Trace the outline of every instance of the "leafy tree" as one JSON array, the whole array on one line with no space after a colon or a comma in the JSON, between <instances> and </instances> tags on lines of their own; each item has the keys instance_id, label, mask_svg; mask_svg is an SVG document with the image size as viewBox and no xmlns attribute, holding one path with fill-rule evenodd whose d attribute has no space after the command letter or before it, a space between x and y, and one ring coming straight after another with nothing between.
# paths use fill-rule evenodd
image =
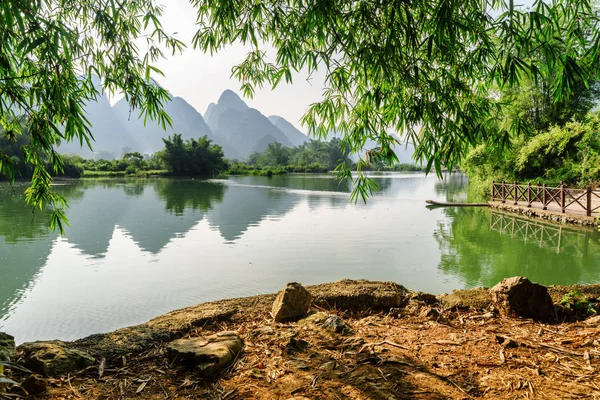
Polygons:
<instances>
[{"instance_id":1,"label":"leafy tree","mask_svg":"<svg viewBox=\"0 0 600 400\"><path fill-rule=\"evenodd\" d=\"M439 171L443 165L454 166L472 145L485 144L499 149L526 126L518 119L508 128L498 128L503 106L494 99L492 88L518 87L523 79L549 83L555 100L566 96L578 82L587 83L600 69L598 18L590 0L536 0L531 10L516 8L512 0L405 0L377 1L315 0L190 0L198 12L198 31L193 41L194 47L214 53L239 40L253 48L246 59L232 70L247 95L252 95L256 85L276 85L283 79L291 83L293 71L302 69L311 74L322 68L326 76L323 100L312 105L303 119L311 132L321 137L333 129L341 133L352 150L361 150L368 139L378 141L378 156L397 162L392 146L398 140L388 133L388 128L403 133L416 145L416 158L425 159ZM32 142L25 147L27 163L34 169L32 184L27 193L27 202L38 207L48 203L55 207L50 226L61 228L65 199L49 190L51 178L43 167L45 156L58 171L63 163L54 148L60 140L75 140L89 144L91 136L83 111L84 103L99 96L91 77L95 72L108 91L122 91L133 108L139 108L144 119L153 118L165 125L170 122L162 107L168 93L149 81L153 63L161 56L161 44L176 52L183 44L164 32L160 23L161 8L152 0L80 0L74 3L60 0L14 0L0 3L0 122L8 134L21 134L12 117L25 114L32 132ZM373 186L364 175L359 175L353 198L366 197ZM13 163L1 153L0 173L12 177ZM147 53L140 53L134 39L147 38ZM337 168L341 177L352 178L346 163ZM275 49L274 61L260 48L267 44ZM366 163L361 159L357 167L360 172Z\"/></svg>"},{"instance_id":2,"label":"leafy tree","mask_svg":"<svg viewBox=\"0 0 600 400\"><path fill-rule=\"evenodd\" d=\"M117 1L113 0L83 0L75 2L59 0L16 0L0 2L0 123L4 129L3 135L10 139L24 133L17 117L24 116L32 141L20 145L26 161L33 171L31 184L26 193L26 201L37 208L49 203L54 209L50 221L50 226L61 230L66 218L63 211L66 201L64 197L50 190L51 174L44 168L48 161L56 174L64 169L62 158L54 149L62 141L76 140L91 147L90 125L84 114L84 103L97 99L99 93L92 76L97 75L106 90L122 92L132 108L140 109L142 117L156 119L164 126L171 122L161 106L169 97L165 90L149 81L151 71L161 73L152 64L162 56L164 48L176 52L184 45L164 31L159 20L162 10L154 0ZM12 180L17 166L12 158L0 150L0 173ZM135 38L146 38L147 52L140 52L135 42Z\"/></svg>"},{"instance_id":3,"label":"leafy tree","mask_svg":"<svg viewBox=\"0 0 600 400\"><path fill-rule=\"evenodd\" d=\"M537 85L548 83L555 101L567 96L579 82L588 83L598 72L600 34L597 15L589 0L536 1L530 9L518 8L513 1L491 0L415 0L411 1L281 0L251 1L191 0L198 9L198 29L193 46L215 53L238 40L252 47L246 59L233 69L233 74L240 79L246 95L252 95L256 86L267 84L275 87L281 80L292 81L292 72L303 69L310 74L324 69L326 86L322 101L313 104L302 119L312 133L322 137L334 129L344 134L344 140L356 151L361 150L369 138L379 143L378 157L398 161L391 147L398 141L387 131L391 129L404 134L416 145L416 158L425 160L439 172L443 164L450 168L459 162L471 146L481 144L496 148L504 147L511 137L528 129L526 120L517 117L509 127L502 126L503 106L494 96L495 91L518 87L525 79ZM373 185L360 173L353 198L366 197ZM351 172L343 165L337 169L342 177L351 178ZM272 45L275 55L263 50L264 44ZM367 163L361 159L357 167L360 172Z\"/></svg>"},{"instance_id":4,"label":"leafy tree","mask_svg":"<svg viewBox=\"0 0 600 400\"><path fill-rule=\"evenodd\" d=\"M523 80L521 87L511 88L501 93L500 100L504 105L504 117L503 125L508 126L514 124L516 120L525 120L532 129L531 135L547 129L552 125L563 125L571 120L583 120L587 114L597 103L600 96L600 85L596 80L592 81L586 86L584 82L579 80L575 83L569 94L564 96L558 101L553 101L551 84L546 81L536 85L529 80Z\"/></svg>"},{"instance_id":5,"label":"leafy tree","mask_svg":"<svg viewBox=\"0 0 600 400\"><path fill-rule=\"evenodd\" d=\"M224 158L224 153L221 146L213 145L211 140L206 136L199 139L191 139L184 141L179 133L162 140L165 144L165 148L162 154L163 160L167 167L174 175L201 176L210 177L227 170L229 166L227 162Z\"/></svg>"},{"instance_id":6,"label":"leafy tree","mask_svg":"<svg viewBox=\"0 0 600 400\"><path fill-rule=\"evenodd\" d=\"M144 160L143 154L142 156L141 153L137 152L129 152L124 154L122 158L126 161L129 162L134 166L138 168L141 168Z\"/></svg>"},{"instance_id":7,"label":"leafy tree","mask_svg":"<svg viewBox=\"0 0 600 400\"><path fill-rule=\"evenodd\" d=\"M350 148L341 140L337 138L333 138L330 142L313 140L293 148L288 148L283 146L279 143L271 143L264 152L260 153L256 152L251 154L248 159L248 164L256 166L260 168L273 167L295 167L290 169L295 172L296 167L304 167L298 169L303 172L309 172L305 167L312 166L316 170L313 172L320 172L332 170L341 163L350 166L352 163L349 157L350 153ZM244 164L239 163L235 163L234 167L240 167Z\"/></svg>"}]
</instances>

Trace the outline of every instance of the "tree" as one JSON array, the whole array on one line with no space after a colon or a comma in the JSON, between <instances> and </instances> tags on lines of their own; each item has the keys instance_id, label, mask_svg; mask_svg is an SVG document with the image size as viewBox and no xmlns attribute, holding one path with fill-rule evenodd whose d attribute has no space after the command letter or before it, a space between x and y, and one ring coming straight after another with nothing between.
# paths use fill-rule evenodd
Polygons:
<instances>
[{"instance_id":1,"label":"tree","mask_svg":"<svg viewBox=\"0 0 600 400\"><path fill-rule=\"evenodd\" d=\"M137 152L128 152L123 155L122 159L129 164L133 166L137 169L141 168L143 164L144 158L144 157L141 153Z\"/></svg>"},{"instance_id":2,"label":"tree","mask_svg":"<svg viewBox=\"0 0 600 400\"><path fill-rule=\"evenodd\" d=\"M238 40L253 47L247 58L233 69L246 95L252 95L257 84L276 86L281 80L292 81L292 71L302 69L311 74L322 68L326 76L323 100L310 106L303 120L312 133L322 137L331 131L341 132L352 151L362 150L368 138L377 141L377 158L398 161L391 147L398 141L387 130L401 132L416 145L416 158L425 160L439 172L442 166L454 166L472 145L483 144L501 149L513 134L522 132L526 123L518 119L509 128L499 128L503 106L495 100L491 88L518 87L523 78L537 84L549 81L554 100L567 96L577 82L587 83L600 69L600 35L597 15L590 0L537 0L529 11L514 6L513 0L390 0L358 1L336 0L190 0L198 11L198 31L193 42L195 48L215 52ZM162 55L161 44L173 52L181 49L182 43L165 33L160 24L161 8L152 0L80 0L76 2L57 0L17 0L1 2L0 11L0 121L9 135L21 133L10 117L25 114L32 132L32 143L23 149L34 172L26 200L37 208L49 203L55 208L50 225L61 228L65 199L49 190L51 178L42 167L46 157L57 170L62 168L61 158L53 149L60 140L75 140L89 144L92 139L82 106L99 95L91 76L96 73L107 91L122 91L132 108L139 109L144 118L158 119L163 126L170 122L161 105L168 98L165 90L149 82L154 62ZM374 187L367 177L359 173L353 198L366 197ZM0 173L11 176L11 159L0 153ZM148 41L148 52L140 53L134 40L142 37ZM346 164L339 164L340 177L353 178ZM262 47L268 44L274 48L275 58L272 62ZM360 173L367 162L360 159L357 167Z\"/></svg>"},{"instance_id":3,"label":"tree","mask_svg":"<svg viewBox=\"0 0 600 400\"><path fill-rule=\"evenodd\" d=\"M162 155L163 160L169 170L175 175L212 177L227 170L229 166L227 162L224 158L224 153L221 146L213 145L211 140L205 136L197 140L192 138L186 141L183 140L180 134L174 134L172 138L170 135L167 139L163 139L165 146Z\"/></svg>"},{"instance_id":4,"label":"tree","mask_svg":"<svg viewBox=\"0 0 600 400\"><path fill-rule=\"evenodd\" d=\"M312 105L303 118L311 133L322 137L332 130L343 133L345 142L355 151L361 150L369 138L378 143L377 158L396 162L397 158L392 149L397 140L389 133L390 129L403 133L415 146L417 160L427 160L427 170L432 166L439 172L444 165L450 168L458 163L470 147L479 143L498 149L506 145L512 135L518 135L529 129L527 120L516 118L511 126L502 126L503 104L497 101L493 91L519 87L522 80L528 80L538 87L548 82L554 101L567 96L580 81L586 85L598 72L600 34L597 14L589 0L537 0L530 9L518 8L512 0L412 0L373 1L321 0L275 0L253 1L191 0L198 10L198 29L193 46L215 53L238 40L252 47L246 59L233 68L233 74L241 80L244 93L250 97L257 86L267 85L275 86L284 79L291 83L293 71L306 70L310 76L318 70L325 70L325 88L322 100ZM374 185L363 175L359 173L353 198L366 197ZM351 178L351 171L341 165L338 169L341 177ZM368 161L361 159L357 167L360 172ZM271 59L265 43L275 50Z\"/></svg>"},{"instance_id":5,"label":"tree","mask_svg":"<svg viewBox=\"0 0 600 400\"><path fill-rule=\"evenodd\" d=\"M62 141L75 140L90 147L93 138L83 108L86 102L95 100L99 94L93 75L98 76L103 87L110 92L122 92L133 109L139 109L142 117L158 120L163 126L171 122L161 106L169 97L165 90L149 81L151 72L160 73L152 64L162 57L165 48L174 52L182 49L183 43L163 31L159 18L163 10L153 0L82 0L75 2L59 0L15 0L0 2L0 121L6 138L18 144L29 167L33 170L31 184L26 193L26 202L38 209L49 204L53 209L49 226L62 230L62 226L67 220L63 210L66 205L64 197L50 190L51 174L44 168L47 161L56 174L64 169L62 158L54 149ZM13 180L16 166L12 157L0 149L0 174ZM31 142L23 144L17 142L23 131L20 117L31 134ZM139 38L145 39L148 48L145 53L140 52L134 40Z\"/></svg>"}]
</instances>

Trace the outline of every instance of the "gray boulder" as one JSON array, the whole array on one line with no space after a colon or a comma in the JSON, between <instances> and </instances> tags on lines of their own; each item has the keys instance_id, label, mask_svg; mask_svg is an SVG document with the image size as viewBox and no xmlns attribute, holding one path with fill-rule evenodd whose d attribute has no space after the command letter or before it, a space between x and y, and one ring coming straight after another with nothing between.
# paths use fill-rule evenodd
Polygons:
<instances>
[{"instance_id":1,"label":"gray boulder","mask_svg":"<svg viewBox=\"0 0 600 400\"><path fill-rule=\"evenodd\" d=\"M9 361L13 360L16 354L16 349L15 344L14 337L6 333L0 332L0 361Z\"/></svg>"},{"instance_id":2,"label":"gray boulder","mask_svg":"<svg viewBox=\"0 0 600 400\"><path fill-rule=\"evenodd\" d=\"M554 317L554 305L546 287L532 282L525 277L512 277L505 279L492 288L489 293L493 307L498 311L501 316L510 317L523 317L545 322L552 320Z\"/></svg>"},{"instance_id":3,"label":"gray boulder","mask_svg":"<svg viewBox=\"0 0 600 400\"><path fill-rule=\"evenodd\" d=\"M272 315L276 322L281 322L293 320L306 316L309 310L311 304L312 296L301 284L294 282L287 284L283 290L279 292L273 304L272 311Z\"/></svg>"},{"instance_id":4,"label":"gray boulder","mask_svg":"<svg viewBox=\"0 0 600 400\"><path fill-rule=\"evenodd\" d=\"M96 362L95 358L84 352L70 347L65 343L61 341L49 341L45 342L38 342L26 343L18 347L23 356L23 364L28 368L45 376L57 376L78 371L92 365Z\"/></svg>"},{"instance_id":5,"label":"gray boulder","mask_svg":"<svg viewBox=\"0 0 600 400\"><path fill-rule=\"evenodd\" d=\"M200 373L206 376L214 375L217 372L232 362L243 347L243 342L238 333L230 331L226 331L204 338L181 339L171 342L167 347L167 356L169 360L178 364L193 368L197 368Z\"/></svg>"}]
</instances>

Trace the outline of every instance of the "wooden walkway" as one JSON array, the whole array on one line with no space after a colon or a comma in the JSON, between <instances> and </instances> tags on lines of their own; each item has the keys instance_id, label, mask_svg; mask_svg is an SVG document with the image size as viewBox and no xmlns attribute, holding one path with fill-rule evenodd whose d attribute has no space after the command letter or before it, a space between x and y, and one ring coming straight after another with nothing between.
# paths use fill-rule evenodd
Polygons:
<instances>
[{"instance_id":1,"label":"wooden walkway","mask_svg":"<svg viewBox=\"0 0 600 400\"><path fill-rule=\"evenodd\" d=\"M590 216L600 216L600 190L594 190L590 187L582 189L580 188L567 188L562 184L558 187L550 187L546 185L519 184L515 182L511 183L502 182L498 183L494 182L492 185L492 201L545 210L566 214Z\"/></svg>"}]
</instances>

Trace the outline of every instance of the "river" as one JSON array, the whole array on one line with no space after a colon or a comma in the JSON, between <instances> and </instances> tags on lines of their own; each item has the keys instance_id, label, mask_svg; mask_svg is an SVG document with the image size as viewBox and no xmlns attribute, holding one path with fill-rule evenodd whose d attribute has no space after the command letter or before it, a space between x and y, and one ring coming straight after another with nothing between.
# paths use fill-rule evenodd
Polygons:
<instances>
[{"instance_id":1,"label":"river","mask_svg":"<svg viewBox=\"0 0 600 400\"><path fill-rule=\"evenodd\" d=\"M130 180L86 180L60 181L54 188L70 200L69 225L64 238L47 230L48 214L33 213L23 203L24 184L0 184L0 330L15 335L17 342L47 339L69 340L142 322L171 310L211 300L275 292L287 282L296 281L308 285L346 278L395 281L409 288L438 294L461 288L493 285L506 276L523 275L544 285L599 282L600 278L600 235L595 231L561 228L499 214L483 208L425 208L425 199L460 201L470 198L467 178L459 174L446 175L443 181L420 173L389 173L373 177L381 189L365 204L349 203L349 184L340 184L330 175L293 175L266 177L232 177L220 180L166 179Z\"/></svg>"}]
</instances>

